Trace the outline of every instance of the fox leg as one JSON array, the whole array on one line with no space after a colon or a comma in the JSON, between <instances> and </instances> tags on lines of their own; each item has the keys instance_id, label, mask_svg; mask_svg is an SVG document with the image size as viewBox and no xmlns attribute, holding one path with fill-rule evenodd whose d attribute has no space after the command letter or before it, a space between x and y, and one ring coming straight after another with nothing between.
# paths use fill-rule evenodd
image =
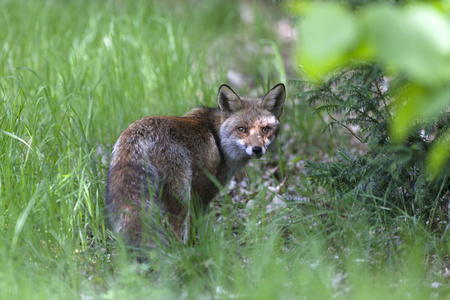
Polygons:
<instances>
[{"instance_id":1,"label":"fox leg","mask_svg":"<svg viewBox=\"0 0 450 300\"><path fill-rule=\"evenodd\" d=\"M177 239L184 242L184 237L185 225L185 221L187 214L186 210L184 206L180 204L172 204L170 208L168 208L169 214L169 223Z\"/></svg>"},{"instance_id":2,"label":"fox leg","mask_svg":"<svg viewBox=\"0 0 450 300\"><path fill-rule=\"evenodd\" d=\"M162 197L162 201L165 209L169 214L168 218L169 224L174 233L175 237L179 240L187 244L188 240L188 236L187 232L188 228L189 210L190 210L189 199L190 190L189 185L186 185L178 183L170 183L172 184L166 182L164 186Z\"/></svg>"}]
</instances>

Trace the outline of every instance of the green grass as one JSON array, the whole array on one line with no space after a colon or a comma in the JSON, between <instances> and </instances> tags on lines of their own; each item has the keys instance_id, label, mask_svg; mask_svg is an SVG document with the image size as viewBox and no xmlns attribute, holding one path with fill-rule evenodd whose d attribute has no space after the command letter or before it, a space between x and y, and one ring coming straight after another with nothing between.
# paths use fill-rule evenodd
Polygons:
<instances>
[{"instance_id":1,"label":"green grass","mask_svg":"<svg viewBox=\"0 0 450 300\"><path fill-rule=\"evenodd\" d=\"M198 220L200 243L194 247L175 246L167 251L152 250L148 264L137 264L109 232L104 221L104 193L109 154L120 133L136 119L152 114L180 115L196 105L214 106L218 85L227 82L227 70L242 72L248 80L238 92L260 94L274 84L286 78L286 67L295 71L295 66L284 65L282 61L289 57L289 46L280 42L274 30L283 11L269 2L215 1L112 1L4 0L0 14L0 167L0 299L138 299L142 298L235 299L408 299L449 298L450 292L442 264L449 252L447 228L445 224L430 233L421 222L410 217L393 218L374 204L372 210L363 209L357 198L338 204L325 192L310 184L304 171L304 160L329 160L338 147L349 141L342 134L321 132L322 122L319 116L313 116L307 104L288 99L283 119L286 124L277 148L262 161L252 163L247 169L247 180L237 180L238 185L246 182L246 190L235 187L225 191L212 206L211 213ZM244 4L254 14L253 23L247 24L240 19ZM298 92L292 84L288 89L290 96Z\"/></svg>"}]
</instances>

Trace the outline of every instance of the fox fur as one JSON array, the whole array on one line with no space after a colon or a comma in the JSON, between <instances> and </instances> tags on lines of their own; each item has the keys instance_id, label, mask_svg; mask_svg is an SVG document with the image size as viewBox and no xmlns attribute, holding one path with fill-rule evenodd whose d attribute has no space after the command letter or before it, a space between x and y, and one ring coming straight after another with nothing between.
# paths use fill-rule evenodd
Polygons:
<instances>
[{"instance_id":1,"label":"fox fur","mask_svg":"<svg viewBox=\"0 0 450 300\"><path fill-rule=\"evenodd\" d=\"M222 186L251 159L261 157L276 139L280 129L280 121L286 94L284 84L275 85L262 99L253 99L238 96L229 86L223 85L219 87L217 108L199 107L181 117L163 116L150 116L139 120L130 125L120 136L113 149L111 162L107 177L106 196L107 214L112 231L121 235L129 246L140 248L155 247L158 241L166 243L167 231L156 225L163 215L168 221L168 229L180 240L187 242L188 221L192 205L205 208L219 192L217 185L211 179L212 175Z\"/></svg>"}]
</instances>

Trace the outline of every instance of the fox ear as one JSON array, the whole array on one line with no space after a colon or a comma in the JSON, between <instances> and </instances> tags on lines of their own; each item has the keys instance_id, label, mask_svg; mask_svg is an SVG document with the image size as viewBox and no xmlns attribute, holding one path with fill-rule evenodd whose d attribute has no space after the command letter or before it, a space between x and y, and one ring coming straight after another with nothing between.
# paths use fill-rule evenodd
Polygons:
<instances>
[{"instance_id":1,"label":"fox ear","mask_svg":"<svg viewBox=\"0 0 450 300\"><path fill-rule=\"evenodd\" d=\"M228 85L224 84L220 86L218 93L218 105L220 110L226 112L233 112L242 109L242 105L240 97L228 86Z\"/></svg>"},{"instance_id":2,"label":"fox ear","mask_svg":"<svg viewBox=\"0 0 450 300\"><path fill-rule=\"evenodd\" d=\"M283 111L283 106L285 101L286 95L285 87L283 83L279 83L270 90L264 97L262 101L262 104L263 108L273 113L276 117L278 119L280 118Z\"/></svg>"}]
</instances>

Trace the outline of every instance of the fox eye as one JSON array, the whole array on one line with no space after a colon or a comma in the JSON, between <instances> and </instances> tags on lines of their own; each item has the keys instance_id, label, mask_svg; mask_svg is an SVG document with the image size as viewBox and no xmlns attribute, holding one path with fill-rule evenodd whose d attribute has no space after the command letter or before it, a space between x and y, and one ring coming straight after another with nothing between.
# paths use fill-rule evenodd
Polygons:
<instances>
[{"instance_id":1,"label":"fox eye","mask_svg":"<svg viewBox=\"0 0 450 300\"><path fill-rule=\"evenodd\" d=\"M238 130L240 133L245 133L248 131L243 127L239 127Z\"/></svg>"},{"instance_id":2,"label":"fox eye","mask_svg":"<svg viewBox=\"0 0 450 300\"><path fill-rule=\"evenodd\" d=\"M261 128L262 133L266 133L270 131L269 130L270 128L266 126Z\"/></svg>"}]
</instances>

